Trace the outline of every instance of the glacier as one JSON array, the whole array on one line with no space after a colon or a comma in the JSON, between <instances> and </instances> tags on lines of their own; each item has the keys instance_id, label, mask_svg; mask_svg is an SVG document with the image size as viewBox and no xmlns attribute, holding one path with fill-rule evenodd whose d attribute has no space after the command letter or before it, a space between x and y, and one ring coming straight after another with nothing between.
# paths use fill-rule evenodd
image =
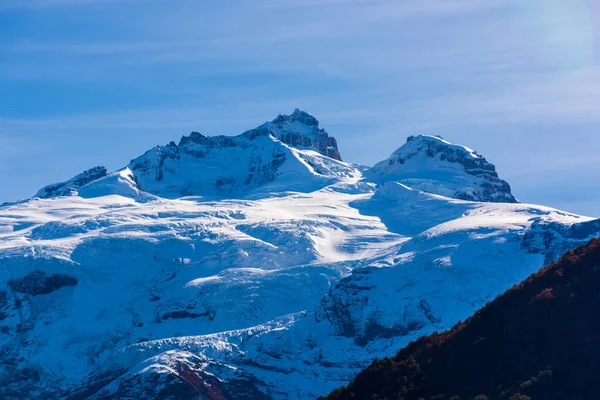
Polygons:
<instances>
[{"instance_id":1,"label":"glacier","mask_svg":"<svg viewBox=\"0 0 600 400\"><path fill-rule=\"evenodd\" d=\"M566 251L600 234L600 221L547 207L519 203L491 163L468 147L456 145L436 136L413 136L387 159L371 168L343 161L334 138L327 134L312 115L297 109L238 136L209 137L195 132L167 145L155 147L114 173L98 166L65 182L47 186L30 199L0 205L0 398L103 399L203 398L208 399L312 399L348 382L375 358L392 354L419 336L450 327Z\"/></svg>"}]
</instances>

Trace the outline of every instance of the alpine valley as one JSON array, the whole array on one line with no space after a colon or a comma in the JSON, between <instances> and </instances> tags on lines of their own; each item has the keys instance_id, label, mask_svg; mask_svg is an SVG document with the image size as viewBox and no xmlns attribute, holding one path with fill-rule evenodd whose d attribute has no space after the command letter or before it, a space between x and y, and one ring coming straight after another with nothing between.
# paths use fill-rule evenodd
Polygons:
<instances>
[{"instance_id":1,"label":"alpine valley","mask_svg":"<svg viewBox=\"0 0 600 400\"><path fill-rule=\"evenodd\" d=\"M388 158L371 168L343 161L335 139L322 129L315 117L297 109L238 136L207 137L195 131L178 142L155 147L114 173L103 167L92 168L67 181L45 186L31 199L0 205L0 399L306 399L320 396L348 383L376 358L395 354L412 340L451 327L535 271L600 234L600 221L542 206L519 203L491 163L471 149L450 143L438 136L414 135Z\"/></svg>"}]
</instances>

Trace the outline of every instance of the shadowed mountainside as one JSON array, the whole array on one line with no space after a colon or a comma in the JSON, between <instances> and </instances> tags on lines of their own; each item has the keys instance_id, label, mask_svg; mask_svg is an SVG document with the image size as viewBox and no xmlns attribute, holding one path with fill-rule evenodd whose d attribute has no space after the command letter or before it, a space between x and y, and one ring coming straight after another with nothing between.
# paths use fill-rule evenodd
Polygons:
<instances>
[{"instance_id":1,"label":"shadowed mountainside","mask_svg":"<svg viewBox=\"0 0 600 400\"><path fill-rule=\"evenodd\" d=\"M593 239L589 244L568 252L557 262L541 270L490 303L466 321L443 333L435 333L413 342L394 357L378 360L358 375L349 386L335 391L325 399L331 400L349 399L458 400L494 400L498 399L523 400L600 399L600 384L597 379L600 372L600 319L596 316L600 305L600 239Z\"/></svg>"}]
</instances>

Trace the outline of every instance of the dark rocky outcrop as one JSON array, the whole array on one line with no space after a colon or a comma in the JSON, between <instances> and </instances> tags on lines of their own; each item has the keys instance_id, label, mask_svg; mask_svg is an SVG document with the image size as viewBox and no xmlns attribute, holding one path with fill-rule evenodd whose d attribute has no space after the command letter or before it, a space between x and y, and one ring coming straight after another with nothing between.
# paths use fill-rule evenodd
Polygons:
<instances>
[{"instance_id":1,"label":"dark rocky outcrop","mask_svg":"<svg viewBox=\"0 0 600 400\"><path fill-rule=\"evenodd\" d=\"M193 400L197 399L214 400L267 400L271 399L259 389L260 383L257 379L239 370L235 371L231 379L221 380L214 375L203 370L208 365L203 359L186 352L169 352L170 355L161 360L157 359L154 364L137 373L129 373L121 370L98 375L92 378L84 387L63 395L67 400L81 400L89 398L99 399L170 399ZM209 362L214 367L219 369L223 367Z\"/></svg>"},{"instance_id":2,"label":"dark rocky outcrop","mask_svg":"<svg viewBox=\"0 0 600 400\"><path fill-rule=\"evenodd\" d=\"M35 271L20 279L9 281L9 286L17 292L35 296L48 294L64 287L73 286L79 282L76 279L70 276L62 274L47 275L44 271Z\"/></svg>"},{"instance_id":3,"label":"dark rocky outcrop","mask_svg":"<svg viewBox=\"0 0 600 400\"><path fill-rule=\"evenodd\" d=\"M358 346L365 346L370 342L382 338L391 338L399 336L406 336L422 329L424 326L441 322L434 314L426 299L415 299L406 304L402 313L397 315L393 323L380 321L377 308L370 307L371 296L375 296L378 289L370 284L369 277L373 272L377 272L377 268L360 268L336 284L323 299L316 315L318 321L326 319L330 321L334 327L336 335L352 338Z\"/></svg>"},{"instance_id":4,"label":"dark rocky outcrop","mask_svg":"<svg viewBox=\"0 0 600 400\"><path fill-rule=\"evenodd\" d=\"M6 309L8 308L9 302L8 293L5 291L1 291L0 289L0 321L1 321L8 317L8 314Z\"/></svg>"},{"instance_id":5,"label":"dark rocky outcrop","mask_svg":"<svg viewBox=\"0 0 600 400\"><path fill-rule=\"evenodd\" d=\"M570 249L574 248L583 241L592 239L600 234L600 219L592 220L574 224L570 226L548 221L542 218L537 218L523 236L522 248L532 254L543 254L545 258L545 263L549 264L553 262Z\"/></svg>"},{"instance_id":6,"label":"dark rocky outcrop","mask_svg":"<svg viewBox=\"0 0 600 400\"><path fill-rule=\"evenodd\" d=\"M311 115L296 108L291 115L280 115L270 123L275 126L275 136L283 142L293 147L313 148L322 155L341 161L342 159L339 152L337 142L335 138L328 135L324 129L319 128L319 123L317 119ZM311 132L301 132L293 128L293 123L299 123L311 128Z\"/></svg>"},{"instance_id":7,"label":"dark rocky outcrop","mask_svg":"<svg viewBox=\"0 0 600 400\"><path fill-rule=\"evenodd\" d=\"M83 173L79 174L67 181L49 185L41 189L34 197L45 198L73 195L77 190L83 186L106 176L107 174L107 169L102 166L98 166L85 171Z\"/></svg>"}]
</instances>

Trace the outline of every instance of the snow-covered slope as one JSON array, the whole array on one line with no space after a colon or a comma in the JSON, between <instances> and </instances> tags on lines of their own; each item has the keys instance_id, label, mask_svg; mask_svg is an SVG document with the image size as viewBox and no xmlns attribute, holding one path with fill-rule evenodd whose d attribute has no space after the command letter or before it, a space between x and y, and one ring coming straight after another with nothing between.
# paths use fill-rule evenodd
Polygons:
<instances>
[{"instance_id":1,"label":"snow-covered slope","mask_svg":"<svg viewBox=\"0 0 600 400\"><path fill-rule=\"evenodd\" d=\"M365 169L326 156L320 141L278 138L272 130L281 125L296 131L316 126L308 114L299 111L264 125L270 134L245 133L237 138L190 136L170 148L178 155L161 160L156 148L125 168L70 191L68 197L37 198L0 206L0 398L139 399L167 398L302 399L322 395L348 381L374 358L393 353L418 336L451 326L564 251L600 234L600 221L540 206L514 203L489 203L460 200L421 191L392 180L372 182L361 174ZM285 154L285 161L276 168L274 179L247 185L237 179L247 174L248 161L261 154L264 166L277 159L277 151ZM221 173L236 177L230 193L217 192L214 179ZM176 197L185 186L197 197ZM134 167L147 158L145 170Z\"/></svg>"},{"instance_id":2,"label":"snow-covered slope","mask_svg":"<svg viewBox=\"0 0 600 400\"><path fill-rule=\"evenodd\" d=\"M203 196L236 197L252 192L264 194L285 191L312 191L330 184L338 178L357 177L359 172L348 164L342 163L335 139L319 128L318 120L297 108L290 116L279 115L275 120L235 137L227 136L208 137L196 132L182 138L178 146L173 142L166 146L158 146L130 163L129 168L133 173L140 188L145 191L168 198L176 198L184 196Z\"/></svg>"},{"instance_id":3,"label":"snow-covered slope","mask_svg":"<svg viewBox=\"0 0 600 400\"><path fill-rule=\"evenodd\" d=\"M63 196L77 195L77 190L87 184L106 176L107 172L106 167L99 166L87 170L65 182L61 182L49 185L39 190L35 197L45 198Z\"/></svg>"},{"instance_id":4,"label":"snow-covered slope","mask_svg":"<svg viewBox=\"0 0 600 400\"><path fill-rule=\"evenodd\" d=\"M468 147L453 144L444 140L439 136L418 135L409 137L406 144L394 152L391 157L375 165L369 172L369 179L381 183L392 181L399 181L415 189L459 199L477 201L513 203L517 201L511 193L511 189L508 183L499 178L494 165Z\"/></svg>"}]
</instances>

